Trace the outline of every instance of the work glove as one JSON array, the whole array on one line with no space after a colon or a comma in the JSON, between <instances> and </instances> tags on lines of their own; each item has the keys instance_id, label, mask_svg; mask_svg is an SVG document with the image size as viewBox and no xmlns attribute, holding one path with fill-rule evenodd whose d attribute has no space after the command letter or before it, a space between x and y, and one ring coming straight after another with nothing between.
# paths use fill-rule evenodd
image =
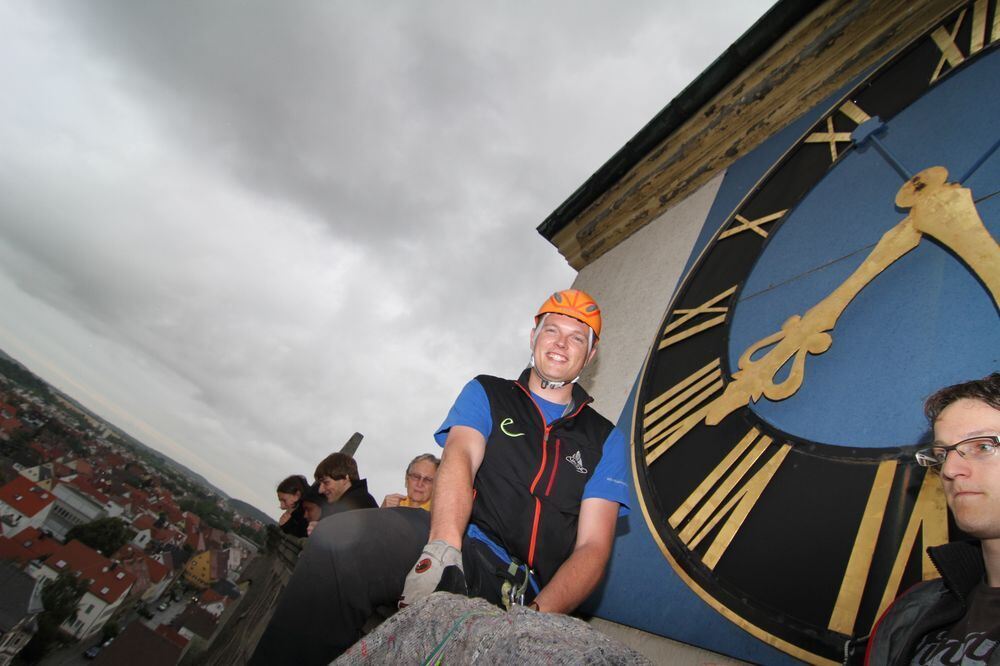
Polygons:
<instances>
[{"instance_id":1,"label":"work glove","mask_svg":"<svg viewBox=\"0 0 1000 666\"><path fill-rule=\"evenodd\" d=\"M461 552L443 540L435 540L426 545L417 561L406 577L402 596L399 601L399 608L411 605L437 591L446 591L456 593L467 594Z\"/></svg>"}]
</instances>

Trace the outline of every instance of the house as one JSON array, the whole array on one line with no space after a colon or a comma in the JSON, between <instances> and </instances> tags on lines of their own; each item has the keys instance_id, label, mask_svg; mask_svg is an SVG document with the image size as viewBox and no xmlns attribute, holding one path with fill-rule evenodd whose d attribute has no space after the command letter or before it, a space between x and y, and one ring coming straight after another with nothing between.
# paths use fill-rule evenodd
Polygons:
<instances>
[{"instance_id":1,"label":"house","mask_svg":"<svg viewBox=\"0 0 1000 666\"><path fill-rule=\"evenodd\" d=\"M221 550L227 547L229 543L229 539L226 532L217 528L209 526L205 526L202 530L207 548L213 550Z\"/></svg>"},{"instance_id":2,"label":"house","mask_svg":"<svg viewBox=\"0 0 1000 666\"><path fill-rule=\"evenodd\" d=\"M205 641L210 642L218 628L217 619L212 615L203 609L193 604L188 604L184 611L176 618L171 623L172 626L182 632L185 628Z\"/></svg>"},{"instance_id":3,"label":"house","mask_svg":"<svg viewBox=\"0 0 1000 666\"><path fill-rule=\"evenodd\" d=\"M180 547L185 543L186 539L184 535L175 529L168 527L153 527L151 531L151 541L164 546L173 546Z\"/></svg>"},{"instance_id":4,"label":"house","mask_svg":"<svg viewBox=\"0 0 1000 666\"><path fill-rule=\"evenodd\" d=\"M152 538L152 531L155 526L156 518L148 514L143 514L134 519L131 524L131 529L135 531L135 535L130 542L142 549L146 548Z\"/></svg>"},{"instance_id":5,"label":"house","mask_svg":"<svg viewBox=\"0 0 1000 666\"><path fill-rule=\"evenodd\" d=\"M204 537L202 533L196 529L189 528L185 542L186 545L190 546L191 550L195 552L204 551L208 548Z\"/></svg>"},{"instance_id":6,"label":"house","mask_svg":"<svg viewBox=\"0 0 1000 666\"><path fill-rule=\"evenodd\" d=\"M131 544L126 544L114 554L113 559L119 562L123 568L134 576L136 581L131 592L133 596L139 597L141 601L149 603L156 600L169 586L173 579L172 571L169 567L146 554L140 549Z\"/></svg>"},{"instance_id":7,"label":"house","mask_svg":"<svg viewBox=\"0 0 1000 666\"><path fill-rule=\"evenodd\" d=\"M245 567L248 560L256 555L259 550L258 546L251 541L240 535L235 533L230 533L230 546L229 567L231 573L235 573L241 570Z\"/></svg>"},{"instance_id":8,"label":"house","mask_svg":"<svg viewBox=\"0 0 1000 666\"><path fill-rule=\"evenodd\" d=\"M222 595L212 589L208 589L201 593L198 606L216 618L220 617L224 611L229 601L228 597Z\"/></svg>"},{"instance_id":9,"label":"house","mask_svg":"<svg viewBox=\"0 0 1000 666\"><path fill-rule=\"evenodd\" d=\"M19 471L20 475L27 478L40 487L46 490L51 490L56 477L53 470L53 463L44 463L36 466L23 468Z\"/></svg>"},{"instance_id":10,"label":"house","mask_svg":"<svg viewBox=\"0 0 1000 666\"><path fill-rule=\"evenodd\" d=\"M76 539L55 550L35 572L36 578L56 579L60 573L69 572L87 583L87 589L79 601L76 615L66 620L61 628L76 638L84 638L100 630L123 603L136 580L135 576L117 563L110 560Z\"/></svg>"},{"instance_id":11,"label":"house","mask_svg":"<svg viewBox=\"0 0 1000 666\"><path fill-rule=\"evenodd\" d=\"M0 524L3 536L11 536L28 527L40 528L49 517L56 499L52 493L39 487L23 476L19 476L0 488Z\"/></svg>"},{"instance_id":12,"label":"house","mask_svg":"<svg viewBox=\"0 0 1000 666\"><path fill-rule=\"evenodd\" d=\"M184 568L184 579L191 585L200 589L206 588L215 580L212 576L212 555L211 551L203 551L190 558Z\"/></svg>"},{"instance_id":13,"label":"house","mask_svg":"<svg viewBox=\"0 0 1000 666\"><path fill-rule=\"evenodd\" d=\"M63 545L59 541L34 527L27 527L11 537L0 537L0 560L8 561L22 567L26 566L32 562L41 562Z\"/></svg>"},{"instance_id":14,"label":"house","mask_svg":"<svg viewBox=\"0 0 1000 666\"><path fill-rule=\"evenodd\" d=\"M182 658L184 649L175 638L169 637L151 629L141 622L134 621L108 646L101 651L93 663L97 666L134 666L137 662L140 654L142 666L175 666Z\"/></svg>"},{"instance_id":15,"label":"house","mask_svg":"<svg viewBox=\"0 0 1000 666\"><path fill-rule=\"evenodd\" d=\"M155 628L154 632L165 638L173 643L183 650L187 647L194 635L191 631L183 628L179 630L168 625L160 625Z\"/></svg>"},{"instance_id":16,"label":"house","mask_svg":"<svg viewBox=\"0 0 1000 666\"><path fill-rule=\"evenodd\" d=\"M107 515L104 508L103 502L80 489L78 485L67 483L60 483L52 490L56 498L56 503L44 524L45 528L60 539L65 539L68 533L73 527L92 522Z\"/></svg>"},{"instance_id":17,"label":"house","mask_svg":"<svg viewBox=\"0 0 1000 666\"><path fill-rule=\"evenodd\" d=\"M44 610L41 600L40 591L41 587L38 582L9 562L2 561L0 565L0 589L4 590L0 598L0 666L7 666L28 642L36 630L35 617Z\"/></svg>"},{"instance_id":18,"label":"house","mask_svg":"<svg viewBox=\"0 0 1000 666\"><path fill-rule=\"evenodd\" d=\"M78 459L66 462L66 466L72 469L81 476L89 477L93 477L95 473L94 467L88 462L82 459Z\"/></svg>"},{"instance_id":19,"label":"house","mask_svg":"<svg viewBox=\"0 0 1000 666\"><path fill-rule=\"evenodd\" d=\"M153 559L161 563L174 573L179 575L184 569L187 562L191 559L191 555L182 548L175 545L168 544L159 547L157 552L152 555Z\"/></svg>"}]
</instances>

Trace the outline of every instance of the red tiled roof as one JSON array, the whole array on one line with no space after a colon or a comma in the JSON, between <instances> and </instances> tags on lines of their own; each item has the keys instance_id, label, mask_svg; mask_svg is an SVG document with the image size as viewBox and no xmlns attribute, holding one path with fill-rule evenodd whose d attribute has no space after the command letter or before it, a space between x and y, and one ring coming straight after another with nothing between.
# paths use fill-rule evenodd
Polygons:
<instances>
[{"instance_id":1,"label":"red tiled roof","mask_svg":"<svg viewBox=\"0 0 1000 666\"><path fill-rule=\"evenodd\" d=\"M121 561L123 566L138 577L140 573L144 573L145 577L153 584L161 582L170 572L169 568L149 556L143 551L130 544L126 544L114 554L113 558Z\"/></svg>"},{"instance_id":2,"label":"red tiled roof","mask_svg":"<svg viewBox=\"0 0 1000 666\"><path fill-rule=\"evenodd\" d=\"M132 527L137 530L141 530L152 529L157 519L148 514L142 514L135 519L132 523Z\"/></svg>"},{"instance_id":3,"label":"red tiled roof","mask_svg":"<svg viewBox=\"0 0 1000 666\"><path fill-rule=\"evenodd\" d=\"M149 499L149 494L142 490L125 483L123 485L130 498L142 503L148 503Z\"/></svg>"},{"instance_id":4,"label":"red tiled roof","mask_svg":"<svg viewBox=\"0 0 1000 666\"><path fill-rule=\"evenodd\" d=\"M183 518L183 515L179 508L171 504L161 503L161 509L166 515L169 521L176 524L182 522Z\"/></svg>"},{"instance_id":5,"label":"red tiled roof","mask_svg":"<svg viewBox=\"0 0 1000 666\"><path fill-rule=\"evenodd\" d=\"M73 486L102 505L108 503L108 497L95 486L87 477L78 476L72 480L65 482Z\"/></svg>"},{"instance_id":6,"label":"red tiled roof","mask_svg":"<svg viewBox=\"0 0 1000 666\"><path fill-rule=\"evenodd\" d=\"M229 560L229 554L228 550L215 550L211 552L210 572L213 580L220 580L225 578Z\"/></svg>"},{"instance_id":7,"label":"red tiled roof","mask_svg":"<svg viewBox=\"0 0 1000 666\"><path fill-rule=\"evenodd\" d=\"M36 515L55 500L54 494L39 487L26 477L19 476L0 488L0 500L26 517L32 517Z\"/></svg>"},{"instance_id":8,"label":"red tiled roof","mask_svg":"<svg viewBox=\"0 0 1000 666\"><path fill-rule=\"evenodd\" d=\"M172 626L180 628L186 628L202 637L206 639L210 639L216 630L217 619L205 610L193 604L189 604L181 614L172 621Z\"/></svg>"},{"instance_id":9,"label":"red tiled roof","mask_svg":"<svg viewBox=\"0 0 1000 666\"><path fill-rule=\"evenodd\" d=\"M173 528L166 527L164 528L154 528L152 531L152 537L153 539L162 543L167 543L167 542L179 544L183 543L184 539L184 535Z\"/></svg>"},{"instance_id":10,"label":"red tiled roof","mask_svg":"<svg viewBox=\"0 0 1000 666\"><path fill-rule=\"evenodd\" d=\"M135 582L135 576L123 568L115 565L107 558L77 540L73 540L52 553L46 561L46 566L58 573L65 571L79 572L80 577L92 581L88 588L91 593L107 603L115 603Z\"/></svg>"},{"instance_id":11,"label":"red tiled roof","mask_svg":"<svg viewBox=\"0 0 1000 666\"><path fill-rule=\"evenodd\" d=\"M27 527L12 537L0 537L0 560L14 561L23 564L38 559L44 559L50 555L56 550L62 547L58 540L47 536L34 527Z\"/></svg>"},{"instance_id":12,"label":"red tiled roof","mask_svg":"<svg viewBox=\"0 0 1000 666\"><path fill-rule=\"evenodd\" d=\"M204 539L200 533L196 532L189 534L185 542L188 545L196 552L205 550L205 543Z\"/></svg>"},{"instance_id":13,"label":"red tiled roof","mask_svg":"<svg viewBox=\"0 0 1000 666\"><path fill-rule=\"evenodd\" d=\"M133 666L137 663L147 666L174 666L179 662L184 647L161 632L152 630L141 622L131 622L125 629L110 645L102 650L94 662L94 666Z\"/></svg>"},{"instance_id":14,"label":"red tiled roof","mask_svg":"<svg viewBox=\"0 0 1000 666\"><path fill-rule=\"evenodd\" d=\"M175 629L167 625L159 625L155 630L156 633L171 641L179 647L184 648L188 644L189 640L183 636Z\"/></svg>"},{"instance_id":15,"label":"red tiled roof","mask_svg":"<svg viewBox=\"0 0 1000 666\"><path fill-rule=\"evenodd\" d=\"M200 604L204 606L218 601L225 601L225 597L210 588L202 592L200 596Z\"/></svg>"},{"instance_id":16,"label":"red tiled roof","mask_svg":"<svg viewBox=\"0 0 1000 666\"><path fill-rule=\"evenodd\" d=\"M57 478L61 478L77 474L75 470L61 463L55 462L52 465L53 475Z\"/></svg>"},{"instance_id":17,"label":"red tiled roof","mask_svg":"<svg viewBox=\"0 0 1000 666\"><path fill-rule=\"evenodd\" d=\"M86 476L92 476L94 473L94 469L92 465L88 462L82 459L78 459L73 462L77 473Z\"/></svg>"}]
</instances>

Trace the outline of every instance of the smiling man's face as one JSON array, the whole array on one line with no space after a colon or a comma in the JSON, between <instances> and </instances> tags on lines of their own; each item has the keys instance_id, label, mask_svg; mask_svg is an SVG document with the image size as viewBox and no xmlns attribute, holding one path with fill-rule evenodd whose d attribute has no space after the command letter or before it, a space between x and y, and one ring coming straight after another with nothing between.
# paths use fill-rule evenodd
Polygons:
<instances>
[{"instance_id":1,"label":"smiling man's face","mask_svg":"<svg viewBox=\"0 0 1000 666\"><path fill-rule=\"evenodd\" d=\"M949 506L959 527L969 535L984 540L1000 539L1000 454L982 460L967 460L954 451L950 451L941 468L941 477ZM976 436L1000 434L1000 411L980 400L964 398L951 404L940 413L934 424L935 443L951 445Z\"/></svg>"},{"instance_id":2,"label":"smiling man's face","mask_svg":"<svg viewBox=\"0 0 1000 666\"><path fill-rule=\"evenodd\" d=\"M587 325L573 318L560 314L548 314L533 332L534 340L534 358L535 366L549 381L570 381L577 377L595 351L590 348L590 330Z\"/></svg>"}]
</instances>

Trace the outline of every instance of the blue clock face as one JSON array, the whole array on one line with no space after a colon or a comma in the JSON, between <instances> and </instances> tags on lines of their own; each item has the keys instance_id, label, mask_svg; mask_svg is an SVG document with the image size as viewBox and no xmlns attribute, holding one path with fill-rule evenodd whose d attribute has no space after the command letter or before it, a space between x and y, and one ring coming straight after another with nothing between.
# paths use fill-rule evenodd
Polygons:
<instances>
[{"instance_id":1,"label":"blue clock face","mask_svg":"<svg viewBox=\"0 0 1000 666\"><path fill-rule=\"evenodd\" d=\"M750 191L707 246L673 298L642 374L633 421L635 479L647 523L669 566L703 601L752 635L810 663L840 662L845 642L865 634L898 592L935 572L923 549L958 535L948 520L938 479L913 463L912 450L926 433L920 407L925 395L948 383L983 376L1000 365L1000 312L994 299L1000 289L959 259L954 249L916 229L894 201L910 174L941 166L973 196L967 210L981 221L979 237L1000 263L1000 97L994 92L1000 73L1000 32L986 31L1000 13L995 3L973 2L951 14L876 71L826 113ZM906 223L916 246L886 256L882 236ZM875 135L889 158L872 143L855 147L851 133L863 134L874 116L884 120L884 132ZM853 295L830 324L820 317L833 293ZM881 267L856 281L856 270ZM919 180L925 195L936 187Z\"/></svg>"},{"instance_id":2,"label":"blue clock face","mask_svg":"<svg viewBox=\"0 0 1000 666\"><path fill-rule=\"evenodd\" d=\"M920 408L924 398L941 386L985 375L1000 366L1000 328L997 308L986 288L955 254L928 237L916 248L890 266L859 293L835 325L831 349L806 361L804 385L792 396L776 403L762 398L751 410L777 429L811 441L855 447L887 448L915 444L924 438L927 425ZM893 204L904 178L872 145L846 152L828 174L786 216L768 240L740 294L730 329L729 354L731 368L747 347L777 330L789 316L803 313L833 291L860 265L880 238L908 214ZM945 166L951 180L971 189L981 218L994 238L1000 238L1000 151L991 152L1000 136L1000 96L993 91L1000 78L1000 51L984 54L976 66L958 70L888 121L880 141L912 174L931 166Z\"/></svg>"}]
</instances>

